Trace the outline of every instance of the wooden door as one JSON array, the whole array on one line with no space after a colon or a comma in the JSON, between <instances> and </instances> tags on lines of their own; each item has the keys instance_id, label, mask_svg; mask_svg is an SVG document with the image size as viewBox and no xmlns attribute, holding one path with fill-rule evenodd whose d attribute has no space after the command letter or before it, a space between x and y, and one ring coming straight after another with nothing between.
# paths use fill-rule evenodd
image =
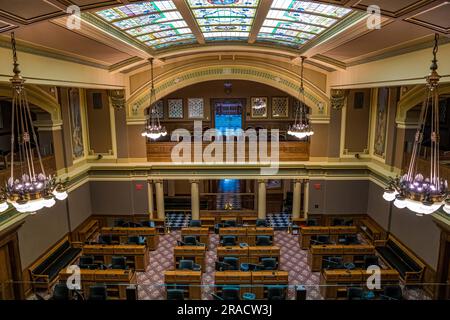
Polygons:
<instances>
[{"instance_id":1,"label":"wooden door","mask_svg":"<svg viewBox=\"0 0 450 320\"><path fill-rule=\"evenodd\" d=\"M14 300L14 290L11 282L13 278L10 261L9 257L10 257L8 246L9 245L5 245L0 248L0 266L2 266L0 269L0 300Z\"/></svg>"}]
</instances>

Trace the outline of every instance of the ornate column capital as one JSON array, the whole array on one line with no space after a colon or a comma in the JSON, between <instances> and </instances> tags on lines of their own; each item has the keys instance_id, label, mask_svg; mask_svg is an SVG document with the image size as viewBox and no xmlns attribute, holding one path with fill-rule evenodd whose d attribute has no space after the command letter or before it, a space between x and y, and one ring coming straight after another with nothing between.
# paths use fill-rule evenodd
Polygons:
<instances>
[{"instance_id":1,"label":"ornate column capital","mask_svg":"<svg viewBox=\"0 0 450 320\"><path fill-rule=\"evenodd\" d=\"M336 110L340 110L344 107L346 99L348 95L349 90L343 89L331 89L330 97L331 103L331 107Z\"/></svg>"},{"instance_id":2,"label":"ornate column capital","mask_svg":"<svg viewBox=\"0 0 450 320\"><path fill-rule=\"evenodd\" d=\"M190 179L189 181L191 184L196 183L196 184L200 183L200 180L198 179Z\"/></svg>"},{"instance_id":3,"label":"ornate column capital","mask_svg":"<svg viewBox=\"0 0 450 320\"><path fill-rule=\"evenodd\" d=\"M264 183L268 182L267 181L266 179L258 179L257 181L259 184Z\"/></svg>"},{"instance_id":4,"label":"ornate column capital","mask_svg":"<svg viewBox=\"0 0 450 320\"><path fill-rule=\"evenodd\" d=\"M125 94L125 90L110 90L109 89L108 94L110 101L111 106L115 109L124 109L126 104Z\"/></svg>"}]
</instances>

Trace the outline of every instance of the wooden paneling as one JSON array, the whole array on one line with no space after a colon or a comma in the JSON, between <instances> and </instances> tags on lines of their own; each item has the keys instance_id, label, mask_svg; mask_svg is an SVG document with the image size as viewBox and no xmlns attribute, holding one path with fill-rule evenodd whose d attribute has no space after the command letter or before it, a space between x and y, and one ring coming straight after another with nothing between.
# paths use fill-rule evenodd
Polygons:
<instances>
[{"instance_id":1,"label":"wooden paneling","mask_svg":"<svg viewBox=\"0 0 450 320\"><path fill-rule=\"evenodd\" d=\"M309 161L309 142L295 141L279 141L279 161ZM176 142L147 142L147 158L149 162L172 162L171 151L178 143ZM245 154L245 161L247 162L252 159L249 156L249 143L246 143ZM270 158L271 155L271 143L267 142L267 153ZM192 143L190 161L194 161L194 145ZM236 155L238 154L236 145L235 143L234 160L236 163L238 160ZM204 152L205 148L210 144L202 144L202 151ZM223 146L224 158L225 156L226 145ZM258 156L258 161L264 160ZM182 155L178 156L182 158ZM221 160L225 162L225 159Z\"/></svg>"}]
</instances>

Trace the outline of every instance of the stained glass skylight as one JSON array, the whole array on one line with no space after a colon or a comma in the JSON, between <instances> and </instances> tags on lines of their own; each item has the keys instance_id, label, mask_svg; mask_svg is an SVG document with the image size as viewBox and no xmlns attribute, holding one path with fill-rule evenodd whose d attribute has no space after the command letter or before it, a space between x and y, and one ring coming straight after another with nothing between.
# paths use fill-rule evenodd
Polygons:
<instances>
[{"instance_id":1,"label":"stained glass skylight","mask_svg":"<svg viewBox=\"0 0 450 320\"><path fill-rule=\"evenodd\" d=\"M297 47L314 38L328 28L334 25L340 20L350 13L351 9L344 8L310 1L286 0L274 0L270 10L257 37L257 41L272 42Z\"/></svg>"},{"instance_id":2,"label":"stained glass skylight","mask_svg":"<svg viewBox=\"0 0 450 320\"><path fill-rule=\"evenodd\" d=\"M188 3L194 15L206 41L235 40L241 41L248 39L260 0L188 0Z\"/></svg>"},{"instance_id":3,"label":"stained glass skylight","mask_svg":"<svg viewBox=\"0 0 450 320\"><path fill-rule=\"evenodd\" d=\"M96 12L96 15L137 40L155 49L165 48L174 45L190 43L194 42L195 37L173 2L170 0L158 0L149 2L133 3L126 5Z\"/></svg>"},{"instance_id":4,"label":"stained glass skylight","mask_svg":"<svg viewBox=\"0 0 450 320\"><path fill-rule=\"evenodd\" d=\"M200 31L206 42L223 41L237 41L248 43L251 34L252 41L257 34L256 42L280 45L296 48L312 40L347 16L353 10L346 8L314 1L284 0L274 0L266 17L261 17L260 6L266 0L187 0L179 3L172 0L154 0L156 1L132 2L128 4L99 11L94 14L115 29L143 44L154 49L163 49L178 45L197 44ZM191 17L185 19L186 8L177 8L177 6L187 6L191 11L192 15L195 19L194 26ZM259 20L254 23L257 15Z\"/></svg>"}]
</instances>

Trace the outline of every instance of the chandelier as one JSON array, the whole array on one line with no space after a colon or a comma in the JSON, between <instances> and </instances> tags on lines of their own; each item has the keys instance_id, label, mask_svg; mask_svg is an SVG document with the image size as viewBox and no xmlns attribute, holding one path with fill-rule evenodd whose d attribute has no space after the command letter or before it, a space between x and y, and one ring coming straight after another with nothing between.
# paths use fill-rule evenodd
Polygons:
<instances>
[{"instance_id":1,"label":"chandelier","mask_svg":"<svg viewBox=\"0 0 450 320\"><path fill-rule=\"evenodd\" d=\"M5 185L0 192L0 212L6 211L12 205L19 213L34 213L46 207L49 208L54 206L56 202L55 199L60 200L67 199L68 195L66 190L62 183L56 181L56 177L51 175L47 176L45 172L41 156L37 137L34 129L29 105L24 85L25 80L22 78L18 63L14 33L11 33L11 37L14 65L13 71L14 75L11 81L13 91L11 133L11 153L10 176ZM31 148L34 142L35 151Z\"/></svg>"},{"instance_id":2,"label":"chandelier","mask_svg":"<svg viewBox=\"0 0 450 320\"><path fill-rule=\"evenodd\" d=\"M299 139L303 139L307 137L312 136L314 133L307 117L306 112L305 92L304 87L304 62L307 57L301 56L301 85L299 95L299 99L296 110L295 115L295 120L294 124L290 126L288 130L288 134L293 136Z\"/></svg>"},{"instance_id":3,"label":"chandelier","mask_svg":"<svg viewBox=\"0 0 450 320\"><path fill-rule=\"evenodd\" d=\"M447 199L448 193L448 186L447 181L442 180L439 176L439 102L438 85L440 78L437 72L438 67L437 62L437 58L439 35L436 33L432 64L430 68L431 72L427 78L427 91L423 103L419 119L419 123L415 138L410 162L407 173L402 176L390 180L388 185L382 197L387 201L394 201L394 205L400 209L406 208L420 216L431 214L439 209L443 206L444 211L450 214L450 204ZM430 168L429 177L424 177L424 174L417 172L417 161L422 143L426 124L428 116L431 116L431 132L430 136L431 146Z\"/></svg>"},{"instance_id":4,"label":"chandelier","mask_svg":"<svg viewBox=\"0 0 450 320\"><path fill-rule=\"evenodd\" d=\"M153 62L153 58L150 58L151 72L151 82L150 99L149 114L147 120L146 126L142 134L143 137L147 137L153 140L156 140L167 135L167 131L164 126L161 126L158 111L156 108L156 97L154 85L154 75Z\"/></svg>"}]
</instances>

